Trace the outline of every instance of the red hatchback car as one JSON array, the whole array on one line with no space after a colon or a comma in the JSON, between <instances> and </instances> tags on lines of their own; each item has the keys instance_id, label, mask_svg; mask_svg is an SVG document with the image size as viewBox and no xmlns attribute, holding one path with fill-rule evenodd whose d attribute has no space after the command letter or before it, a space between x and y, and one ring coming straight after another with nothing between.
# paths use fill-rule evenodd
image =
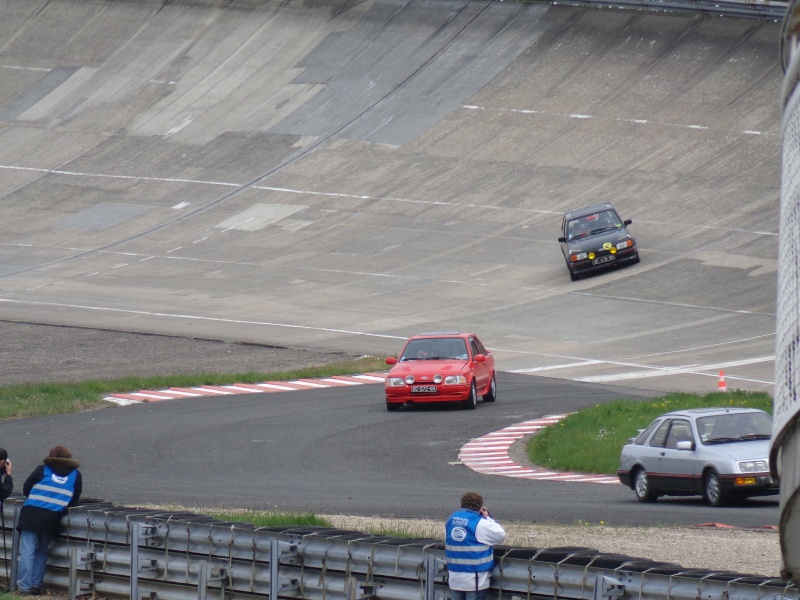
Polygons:
<instances>
[{"instance_id":1,"label":"red hatchback car","mask_svg":"<svg viewBox=\"0 0 800 600\"><path fill-rule=\"evenodd\" d=\"M474 333L443 332L439 333L425 333L409 338L399 358L389 357L385 362L392 367L385 380L385 393L387 410L395 411L407 403L428 403L459 402L467 409L475 409L478 395L482 396L484 402L494 402L497 397L494 358Z\"/></svg>"}]
</instances>

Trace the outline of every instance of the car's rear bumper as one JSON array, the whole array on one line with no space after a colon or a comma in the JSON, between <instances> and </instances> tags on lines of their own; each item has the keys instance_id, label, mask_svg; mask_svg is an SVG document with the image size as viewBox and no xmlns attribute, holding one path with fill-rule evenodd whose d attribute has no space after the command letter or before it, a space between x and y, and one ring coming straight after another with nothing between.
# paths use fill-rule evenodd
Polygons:
<instances>
[{"instance_id":1,"label":"car's rear bumper","mask_svg":"<svg viewBox=\"0 0 800 600\"><path fill-rule=\"evenodd\" d=\"M627 487L631 487L631 474L629 470L623 470L621 469L617 471L617 475L620 481L623 485Z\"/></svg>"}]
</instances>

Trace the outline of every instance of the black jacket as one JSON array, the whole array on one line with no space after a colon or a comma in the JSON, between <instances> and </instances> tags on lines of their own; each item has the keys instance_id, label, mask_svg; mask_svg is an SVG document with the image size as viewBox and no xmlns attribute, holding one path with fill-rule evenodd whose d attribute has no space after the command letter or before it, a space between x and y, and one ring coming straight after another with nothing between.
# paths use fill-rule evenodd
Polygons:
<instances>
[{"instance_id":1,"label":"black jacket","mask_svg":"<svg viewBox=\"0 0 800 600\"><path fill-rule=\"evenodd\" d=\"M13 480L12 476L6 473L5 466L0 471L0 501L1 501L9 497L13 491Z\"/></svg>"},{"instance_id":2,"label":"black jacket","mask_svg":"<svg viewBox=\"0 0 800 600\"><path fill-rule=\"evenodd\" d=\"M54 536L59 533L61 518L67 509L58 512L35 506L23 505L20 512L17 528L19 531L26 530L41 533L47 533ZM23 487L23 494L27 497L34 485L40 482L44 476L44 465L49 466L57 475L64 476L69 475L73 471L77 471L74 491L69 506L73 506L79 501L82 491L82 475L76 468L80 465L75 459L53 458L47 457L43 464L37 467L27 478Z\"/></svg>"}]
</instances>

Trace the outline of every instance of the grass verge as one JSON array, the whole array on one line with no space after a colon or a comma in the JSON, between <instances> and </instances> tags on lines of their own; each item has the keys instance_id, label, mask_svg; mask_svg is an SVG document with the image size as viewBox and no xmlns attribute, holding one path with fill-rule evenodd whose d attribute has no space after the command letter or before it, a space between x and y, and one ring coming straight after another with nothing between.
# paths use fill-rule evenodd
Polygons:
<instances>
[{"instance_id":1,"label":"grass verge","mask_svg":"<svg viewBox=\"0 0 800 600\"><path fill-rule=\"evenodd\" d=\"M363 358L279 373L266 373L254 372L227 374L208 373L204 374L144 377L131 376L108 380L91 380L83 382L28 384L0 387L0 419L24 418L77 412L109 405L102 397L112 393L121 393L147 389L164 389L172 387L193 387L203 385L221 385L237 383L257 383L267 381L284 381L302 378L317 378L385 370L385 357L365 357Z\"/></svg>"},{"instance_id":2,"label":"grass verge","mask_svg":"<svg viewBox=\"0 0 800 600\"><path fill-rule=\"evenodd\" d=\"M573 413L558 423L542 430L529 440L527 447L528 458L534 464L553 470L603 474L615 474L619 466L620 450L627 440L649 425L656 417L664 413L681 409L720 406L737 406L757 408L772 414L772 398L768 393L737 391L723 393L713 392L702 396L693 394L673 393L660 398L644 401L618 400L598 405Z\"/></svg>"}]
</instances>

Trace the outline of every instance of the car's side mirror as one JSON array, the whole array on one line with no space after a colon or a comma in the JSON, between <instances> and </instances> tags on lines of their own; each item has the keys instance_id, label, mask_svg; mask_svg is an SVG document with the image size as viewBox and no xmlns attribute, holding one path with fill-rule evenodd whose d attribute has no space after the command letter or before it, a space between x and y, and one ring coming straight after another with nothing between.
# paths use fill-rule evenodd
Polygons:
<instances>
[{"instance_id":1,"label":"car's side mirror","mask_svg":"<svg viewBox=\"0 0 800 600\"><path fill-rule=\"evenodd\" d=\"M475 362L479 362L480 363L485 362L486 358L487 357L483 354L476 354L474 357Z\"/></svg>"},{"instance_id":2,"label":"car's side mirror","mask_svg":"<svg viewBox=\"0 0 800 600\"><path fill-rule=\"evenodd\" d=\"M689 441L683 440L685 441L678 441L676 445L677 450L690 451L695 450L695 445L693 441Z\"/></svg>"},{"instance_id":3,"label":"car's side mirror","mask_svg":"<svg viewBox=\"0 0 800 600\"><path fill-rule=\"evenodd\" d=\"M387 357L385 362L386 362L387 365L395 365L397 362L397 358L395 357Z\"/></svg>"},{"instance_id":4,"label":"car's side mirror","mask_svg":"<svg viewBox=\"0 0 800 600\"><path fill-rule=\"evenodd\" d=\"M623 221L624 225L627 226L632 224L632 219L627 219Z\"/></svg>"},{"instance_id":5,"label":"car's side mirror","mask_svg":"<svg viewBox=\"0 0 800 600\"><path fill-rule=\"evenodd\" d=\"M562 243L566 243L567 240L565 236L564 238L563 236L558 238L558 242Z\"/></svg>"}]
</instances>

